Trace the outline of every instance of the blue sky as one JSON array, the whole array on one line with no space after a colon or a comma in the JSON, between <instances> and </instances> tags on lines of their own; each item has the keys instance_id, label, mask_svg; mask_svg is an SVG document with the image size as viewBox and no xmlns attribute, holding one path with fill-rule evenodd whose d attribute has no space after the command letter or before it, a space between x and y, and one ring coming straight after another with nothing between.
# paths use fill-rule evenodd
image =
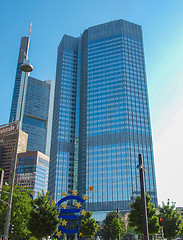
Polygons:
<instances>
[{"instance_id":1,"label":"blue sky","mask_svg":"<svg viewBox=\"0 0 183 240\"><path fill-rule=\"evenodd\" d=\"M31 76L42 80L55 79L57 48L62 36L66 34L74 36L78 36L88 27L113 20L124 19L141 25L143 29L144 45L148 85L152 127L153 135L156 172L159 203L168 199L177 202L177 206L183 206L182 179L181 177L183 168L182 152L183 144L182 138L183 134L183 43L183 13L182 15L183 4L182 0L153 1L143 0L95 0L91 1L85 0L69 0L65 1L61 0L46 1L40 0L25 1L19 0L15 1L12 0L2 1L0 11L0 27L1 31L0 40L0 71L1 75L0 82L0 124L8 123L10 109L15 77L16 67L21 36L28 35L30 22L32 21L32 30L29 55L29 58L34 68Z\"/></svg>"}]
</instances>

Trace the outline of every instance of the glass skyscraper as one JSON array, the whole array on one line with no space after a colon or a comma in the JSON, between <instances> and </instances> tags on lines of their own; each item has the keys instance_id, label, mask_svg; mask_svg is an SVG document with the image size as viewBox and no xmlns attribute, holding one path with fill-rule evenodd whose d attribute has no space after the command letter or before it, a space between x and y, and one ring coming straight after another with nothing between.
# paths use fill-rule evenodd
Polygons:
<instances>
[{"instance_id":1,"label":"glass skyscraper","mask_svg":"<svg viewBox=\"0 0 183 240\"><path fill-rule=\"evenodd\" d=\"M53 103L54 99L55 80L42 81L31 77L27 75L26 79L25 88L25 93L23 105L22 130L28 133L28 138L27 151L39 151L49 156L50 154L51 139L52 127ZM22 37L21 40L18 60L17 69L14 88L11 109L9 122L19 120L20 116L20 111L22 102L23 88L25 77L25 73L21 71L20 66L25 60L28 56L28 47L30 39L30 34L29 37Z\"/></svg>"},{"instance_id":2,"label":"glass skyscraper","mask_svg":"<svg viewBox=\"0 0 183 240\"><path fill-rule=\"evenodd\" d=\"M61 193L65 191L69 192L76 187L79 195L86 193L89 197L86 203L86 209L95 212L96 219L102 219L108 211L119 209L124 212L129 210L129 205L140 192L140 186L139 171L136 167L138 163L138 153L142 154L144 159L146 192L150 195L153 203L157 206L157 196L153 150L147 87L142 34L141 26L122 20L118 20L85 29L81 37L75 38L65 34L58 48L56 80L56 87L54 103L53 125L49 179L48 189L57 201L61 198ZM93 191L89 192L88 187L93 185Z\"/></svg>"},{"instance_id":3,"label":"glass skyscraper","mask_svg":"<svg viewBox=\"0 0 183 240\"><path fill-rule=\"evenodd\" d=\"M52 125L53 106L54 94L55 80L42 81L35 78L29 77L28 79L27 88L24 107L23 115L22 130L28 134L28 138L27 149L29 151L39 151L49 156L50 154L51 137Z\"/></svg>"},{"instance_id":4,"label":"glass skyscraper","mask_svg":"<svg viewBox=\"0 0 183 240\"><path fill-rule=\"evenodd\" d=\"M26 58L28 53L28 49L29 37L25 36L21 38L18 61L17 66L15 81L11 108L9 122L13 122L14 121L19 120L19 119L21 104L23 89L25 74L25 73L21 71L20 66L20 65L24 63L24 61Z\"/></svg>"}]
</instances>

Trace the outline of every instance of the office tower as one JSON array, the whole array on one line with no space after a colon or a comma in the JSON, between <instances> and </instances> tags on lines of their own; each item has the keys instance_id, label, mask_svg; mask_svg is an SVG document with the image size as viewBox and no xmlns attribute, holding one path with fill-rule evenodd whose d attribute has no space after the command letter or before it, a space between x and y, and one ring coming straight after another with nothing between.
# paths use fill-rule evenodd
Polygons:
<instances>
[{"instance_id":1,"label":"office tower","mask_svg":"<svg viewBox=\"0 0 183 240\"><path fill-rule=\"evenodd\" d=\"M150 195L153 203L157 206L157 195L150 118L147 87L141 26L122 20L118 20L88 28L80 37L76 38L65 35L58 48L55 95L54 104L52 139L48 189L57 201L61 198L61 193L65 191L70 192L76 186L79 194L86 194L90 197L86 202L86 210L94 211L96 219L103 219L108 211L119 209L124 212L129 210L129 205L140 192L139 171L136 167L138 163L138 153L142 154L144 159L146 192ZM93 186L93 192L88 191L89 186ZM79 178L75 184L76 174Z\"/></svg>"},{"instance_id":2,"label":"office tower","mask_svg":"<svg viewBox=\"0 0 183 240\"><path fill-rule=\"evenodd\" d=\"M45 193L46 192L48 187L48 181L49 161L49 157L46 155L38 151L29 151L27 152L18 154L18 169L16 177L16 184L19 186L33 190L33 197L37 197L38 192L42 193L42 189Z\"/></svg>"},{"instance_id":3,"label":"office tower","mask_svg":"<svg viewBox=\"0 0 183 240\"><path fill-rule=\"evenodd\" d=\"M28 138L27 149L29 151L39 151L49 156L50 154L51 137L52 125L53 103L55 80L41 81L35 78L29 77L28 79L27 88L24 107L23 117L22 130L28 134Z\"/></svg>"},{"instance_id":4,"label":"office tower","mask_svg":"<svg viewBox=\"0 0 183 240\"><path fill-rule=\"evenodd\" d=\"M4 183L10 184L11 180L13 164L14 158L15 158L16 144L18 145L17 151L18 153L22 152L26 152L27 146L27 141L28 135L24 132L20 130L18 141L17 143L18 125L18 123L17 122L13 122L15 123L2 125L0 127L0 144L1 152L0 169L1 167L4 171Z\"/></svg>"},{"instance_id":5,"label":"office tower","mask_svg":"<svg viewBox=\"0 0 183 240\"><path fill-rule=\"evenodd\" d=\"M68 191L73 189L74 163L75 133L75 129L78 127L75 125L76 109L76 100L77 78L78 75L78 86L80 81L79 76L79 70L77 69L78 63L78 39L68 36L64 36L64 37L58 49L57 70L56 74L55 93L54 101L53 120L52 134L51 149L50 159L49 176L48 191L54 195L54 199L57 201L59 200L63 191Z\"/></svg>"},{"instance_id":6,"label":"office tower","mask_svg":"<svg viewBox=\"0 0 183 240\"><path fill-rule=\"evenodd\" d=\"M27 151L39 151L49 156L50 154L51 137L52 129L53 100L54 96L54 80L42 81L35 78L29 77L27 73L25 87L25 91L24 100L22 103L23 89L25 78L25 72L20 71L20 66L28 57L29 44L30 40L31 27L30 26L29 37L22 37L21 41L16 74L12 103L9 122L20 120L20 114L21 104L23 104L22 130L29 134L28 139Z\"/></svg>"},{"instance_id":7,"label":"office tower","mask_svg":"<svg viewBox=\"0 0 183 240\"><path fill-rule=\"evenodd\" d=\"M21 104L22 100L23 88L24 83L25 73L21 71L20 66L20 65L24 63L24 61L27 57L28 53L29 43L30 38L26 36L24 37L22 37L21 40L19 54L17 66L15 81L11 108L9 122L13 122L14 121L19 120Z\"/></svg>"}]
</instances>

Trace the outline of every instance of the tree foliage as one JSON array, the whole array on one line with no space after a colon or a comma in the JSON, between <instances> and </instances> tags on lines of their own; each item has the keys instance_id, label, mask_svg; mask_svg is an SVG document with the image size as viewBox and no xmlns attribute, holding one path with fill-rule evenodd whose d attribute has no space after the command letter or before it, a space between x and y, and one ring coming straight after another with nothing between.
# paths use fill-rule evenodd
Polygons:
<instances>
[{"instance_id":1,"label":"tree foliage","mask_svg":"<svg viewBox=\"0 0 183 240\"><path fill-rule=\"evenodd\" d=\"M87 211L89 212L86 212L85 218L81 220L81 222L80 226L79 231L82 235L82 236L87 237L87 238L92 237L97 233L98 225L96 222L97 221L93 218L91 218L93 214L94 213Z\"/></svg>"},{"instance_id":2,"label":"tree foliage","mask_svg":"<svg viewBox=\"0 0 183 240\"><path fill-rule=\"evenodd\" d=\"M51 199L48 194L48 192L46 193L45 194L42 190L42 194L38 193L38 197L33 200L32 209L31 214L30 212L30 217L28 226L30 231L31 231L33 236L39 239L43 238L43 237L47 238L47 237L52 235L56 230L60 222L59 218L58 220L59 213L55 204L51 204Z\"/></svg>"},{"instance_id":3,"label":"tree foliage","mask_svg":"<svg viewBox=\"0 0 183 240\"><path fill-rule=\"evenodd\" d=\"M167 205L164 204L164 202L162 202L162 207L159 206L159 215L163 220L163 229L165 238L174 238L180 235L183 230L183 221L180 214L178 210L175 209L175 205L172 201L172 204L170 204L170 200L168 198L167 203Z\"/></svg>"},{"instance_id":4,"label":"tree foliage","mask_svg":"<svg viewBox=\"0 0 183 240\"><path fill-rule=\"evenodd\" d=\"M125 231L124 223L122 219L121 214L119 214L119 218L117 218L117 212L115 211L111 212L110 212L103 221L102 227L102 235L104 239L104 240L115 239L116 239L119 234L121 236L124 235Z\"/></svg>"},{"instance_id":5,"label":"tree foliage","mask_svg":"<svg viewBox=\"0 0 183 240\"><path fill-rule=\"evenodd\" d=\"M123 231L122 227L121 223L120 223L118 218L116 217L114 218L113 219L111 225L110 232L111 230L111 234L114 239L117 239L119 234L120 236L122 233L122 229Z\"/></svg>"},{"instance_id":6,"label":"tree foliage","mask_svg":"<svg viewBox=\"0 0 183 240\"><path fill-rule=\"evenodd\" d=\"M27 226L29 218L30 218L30 213L32 208L31 206L31 202L32 200L30 196L30 191L21 187L15 186L14 185L13 197L12 201L11 218L10 224L14 224L14 231L12 235L11 233L11 238L14 239L24 238L30 235L30 231L29 231ZM1 202L0 203L0 234L3 235L4 233L5 222L7 209L7 205L5 203ZM5 201L6 202L8 202L9 197L10 187L8 186L3 186L2 191L1 199Z\"/></svg>"},{"instance_id":7,"label":"tree foliage","mask_svg":"<svg viewBox=\"0 0 183 240\"><path fill-rule=\"evenodd\" d=\"M143 216L142 207L141 196L139 195L140 196L136 197L134 202L130 204L130 209L131 207L130 213L128 217L129 222L129 226L134 228L134 231L138 234L143 234ZM159 233L160 229L159 223L159 219L157 215L157 210L154 205L155 204L150 203L151 198L150 197L147 193L146 195L147 214L148 218L148 225L149 233L150 235Z\"/></svg>"}]
</instances>

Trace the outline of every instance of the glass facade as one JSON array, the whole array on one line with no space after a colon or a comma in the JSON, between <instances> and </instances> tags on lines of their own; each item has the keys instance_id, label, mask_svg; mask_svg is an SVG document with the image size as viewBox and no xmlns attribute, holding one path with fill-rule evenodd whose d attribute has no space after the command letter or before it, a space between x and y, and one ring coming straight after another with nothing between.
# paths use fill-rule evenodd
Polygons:
<instances>
[{"instance_id":1,"label":"glass facade","mask_svg":"<svg viewBox=\"0 0 183 240\"><path fill-rule=\"evenodd\" d=\"M15 82L13 94L11 109L10 114L9 122L13 122L14 121L19 120L19 113L20 109L19 103L22 98L22 93L24 81L24 74L21 70L19 65L23 64L26 57L28 45L28 40L29 38L25 36L21 38L20 48L19 53L18 61L16 73Z\"/></svg>"},{"instance_id":2,"label":"glass facade","mask_svg":"<svg viewBox=\"0 0 183 240\"><path fill-rule=\"evenodd\" d=\"M55 83L53 80L43 81L30 77L26 74L25 92L23 106L23 118L21 119L23 122L22 126L22 130L29 134L28 140L27 151L40 151L50 156L51 138L52 126L53 104ZM25 79L25 73L20 70L20 65L23 64L26 58L29 38L27 37L22 37L21 40L17 69L16 75L13 95L11 108L10 117L9 121L12 122L20 119L20 111L22 103L23 88Z\"/></svg>"},{"instance_id":3,"label":"glass facade","mask_svg":"<svg viewBox=\"0 0 183 240\"><path fill-rule=\"evenodd\" d=\"M42 189L45 193L46 192L48 188L48 181L49 161L49 157L39 152L30 151L26 153L22 153L18 155L18 170L16 176L16 184L23 187L28 188L34 191L34 197L37 197L38 192L42 193Z\"/></svg>"},{"instance_id":4,"label":"glass facade","mask_svg":"<svg viewBox=\"0 0 183 240\"><path fill-rule=\"evenodd\" d=\"M76 99L77 77L78 48L77 42L78 43L77 39L70 37L65 35L58 49L57 70L56 76L55 95L54 102L53 123L52 134L51 153L50 158L53 160L50 162L49 181L49 190L54 196L55 200L60 200L61 193L64 191L70 192L69 191L73 190L74 174L74 161L75 139L75 131L76 109Z\"/></svg>"},{"instance_id":5,"label":"glass facade","mask_svg":"<svg viewBox=\"0 0 183 240\"><path fill-rule=\"evenodd\" d=\"M63 88L60 88L60 94L55 100L55 105L60 107L59 115L63 114L64 107L68 104L66 121L60 124L61 116L59 119L59 131L52 138L52 146L57 140L57 146L61 146L63 140L67 140L71 146L74 134L71 134L71 130L75 131L75 147L69 148L62 147L62 151L55 147L54 161L51 156L51 163L55 168L54 183L53 177L49 179L50 191L54 196L56 201L60 199L62 191L66 191L72 188L68 188L69 172L67 166L69 166L71 156L75 156L72 160L74 164L74 180L78 174L78 180L76 184L79 194L88 194L89 197L86 203L86 209L93 211L99 219L103 217L106 212L114 210L118 208L122 211L129 211L129 205L136 196L140 194L140 186L139 171L136 167L138 163L138 154L142 153L146 170L145 177L146 191L151 197L153 203L157 206L157 195L153 151L148 97L143 46L142 32L141 26L122 20L118 20L92 27L84 31L80 39L68 37L77 43L78 49L71 50L71 44L67 47L77 60L77 79L74 78L71 82L77 87L77 97L73 99L77 106L71 112L69 107L72 103L72 89L67 88L67 95L66 102L64 102L65 96L62 95ZM65 68L61 61L64 62L65 54L64 36L59 47L64 51L58 51L57 70L57 81L62 87L67 84L69 72L69 67ZM60 177L59 171L63 171L63 167L66 174ZM72 63L66 62L74 70L73 60ZM58 118L53 120L54 125L58 124ZM88 191L89 186L93 186L93 192ZM51 187L57 185L53 192ZM54 168L50 165L50 171ZM73 124L68 125L72 120ZM75 155L73 152L75 148Z\"/></svg>"},{"instance_id":6,"label":"glass facade","mask_svg":"<svg viewBox=\"0 0 183 240\"><path fill-rule=\"evenodd\" d=\"M50 156L50 152L48 150L48 143L50 146L50 138L48 142L47 140L47 135L48 131L51 131L51 123L49 122L50 106L50 102L51 100L53 105L53 97L51 97L51 90L54 86L54 81L41 81L37 79L30 77L29 76L28 80L24 110L23 119L22 130L28 133L28 139L27 150L29 151L33 151L37 150Z\"/></svg>"}]
</instances>

